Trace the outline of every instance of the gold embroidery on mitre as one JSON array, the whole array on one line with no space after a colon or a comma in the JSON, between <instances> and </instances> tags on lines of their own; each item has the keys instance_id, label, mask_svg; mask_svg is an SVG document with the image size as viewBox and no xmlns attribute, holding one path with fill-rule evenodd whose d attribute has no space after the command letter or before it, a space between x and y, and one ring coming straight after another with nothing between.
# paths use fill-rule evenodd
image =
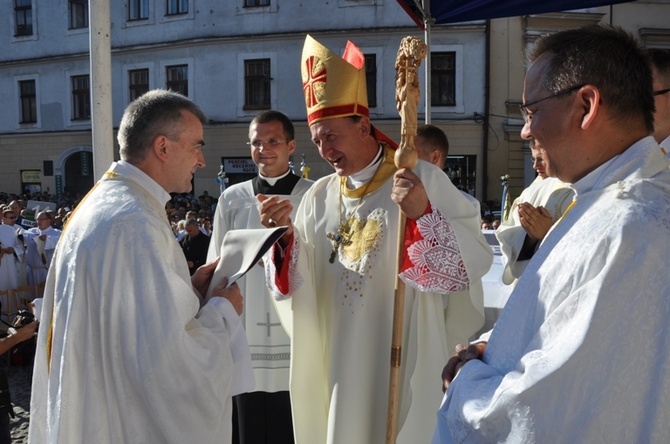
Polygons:
<instances>
[{"instance_id":1,"label":"gold embroidery on mitre","mask_svg":"<svg viewBox=\"0 0 670 444\"><path fill-rule=\"evenodd\" d=\"M308 108L312 108L322 101L325 93L327 77L327 70L325 65L321 59L317 56L309 56L306 60L302 70L303 89L305 98L305 102Z\"/></svg>"},{"instance_id":2,"label":"gold embroidery on mitre","mask_svg":"<svg viewBox=\"0 0 670 444\"><path fill-rule=\"evenodd\" d=\"M380 220L376 218L367 218L362 220L354 217L351 223L350 231L351 235L349 244L340 246L346 258L353 262L358 262L366 253L370 252L380 237L382 225Z\"/></svg>"}]
</instances>

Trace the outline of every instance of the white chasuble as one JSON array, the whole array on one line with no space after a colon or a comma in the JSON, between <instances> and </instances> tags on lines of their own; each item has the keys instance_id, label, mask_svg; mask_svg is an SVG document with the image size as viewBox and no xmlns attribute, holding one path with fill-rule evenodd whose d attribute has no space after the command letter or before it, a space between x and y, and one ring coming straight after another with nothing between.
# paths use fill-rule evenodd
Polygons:
<instances>
[{"instance_id":1,"label":"white chasuble","mask_svg":"<svg viewBox=\"0 0 670 444\"><path fill-rule=\"evenodd\" d=\"M397 273L396 257L399 208L391 199L394 168L392 151L386 150L384 161L366 194L360 199L366 184L350 194L340 195L340 178L334 174L318 180L303 197L294 222L296 232L289 265L289 292L277 295L280 314L290 320L292 345L291 368L291 395L297 444L323 443L334 444L362 444L379 443L385 441L394 292ZM458 339L468 338L484 324L481 296L472 298L467 289L489 270L493 254L481 233L477 210L452 184L441 170L421 160L414 171L422 180L429 196L432 212L416 221L423 239L413 245L410 254L414 266L403 273L407 282L406 291L398 443L422 443L430 440L436 418L429 413L439 406L441 395L439 375L456 343L446 330L451 318L459 318L465 326ZM345 219L348 224L348 237L336 251L331 264L334 236ZM276 293L274 263L268 255L265 261L269 283ZM449 306L445 319L445 305L447 298Z\"/></svg>"},{"instance_id":2,"label":"white chasuble","mask_svg":"<svg viewBox=\"0 0 670 444\"><path fill-rule=\"evenodd\" d=\"M450 386L440 409L434 443L657 443L668 442L670 435L670 355L667 350L670 339L670 275L666 269L670 247L670 162L661 152L652 137L646 137L571 186L576 192L575 205L552 229L519 280L492 332L483 359L466 362Z\"/></svg>"},{"instance_id":3,"label":"white chasuble","mask_svg":"<svg viewBox=\"0 0 670 444\"><path fill-rule=\"evenodd\" d=\"M231 397L232 363L227 325L236 315L229 301L215 297L202 307L192 286L186 261L167 221L165 206L170 197L159 185L138 169L124 162L116 162L79 205L60 238L47 279L33 377L29 442L42 444L59 443L230 443L232 438L232 402Z\"/></svg>"},{"instance_id":4,"label":"white chasuble","mask_svg":"<svg viewBox=\"0 0 670 444\"><path fill-rule=\"evenodd\" d=\"M260 263L237 281L245 300L242 317L251 353L251 358L256 385L254 390L268 392L287 391L289 388L290 340L277 314L275 302L266 285L262 264ZM220 198L215 214L213 232L208 253L208 261L215 259L219 255L224 236L229 230L248 228L263 228L259 214L259 203L254 193L251 180L228 187ZM311 186L312 182L301 178L295 186L291 195L281 197L291 199L295 212L305 191Z\"/></svg>"}]
</instances>

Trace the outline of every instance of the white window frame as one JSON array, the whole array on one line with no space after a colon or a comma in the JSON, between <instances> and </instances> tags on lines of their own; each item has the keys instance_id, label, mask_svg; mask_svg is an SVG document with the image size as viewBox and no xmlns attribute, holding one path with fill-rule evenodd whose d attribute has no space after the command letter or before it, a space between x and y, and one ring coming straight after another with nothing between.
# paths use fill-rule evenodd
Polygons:
<instances>
[{"instance_id":1,"label":"white window frame","mask_svg":"<svg viewBox=\"0 0 670 444\"><path fill-rule=\"evenodd\" d=\"M149 70L149 90L155 89L156 87L155 79L156 75L154 62L145 62L147 63L126 64L122 65L123 77L123 92L124 107L130 103L129 78L129 72L134 70L147 69ZM190 67L189 70L190 73Z\"/></svg>"},{"instance_id":2,"label":"white window frame","mask_svg":"<svg viewBox=\"0 0 670 444\"><path fill-rule=\"evenodd\" d=\"M384 98L386 95L384 89L384 74L385 70L383 65L385 61L383 56L384 52L383 48L377 47L358 47L364 55L369 54L376 54L377 69L376 71L377 93L377 106L373 108L369 108L371 116L381 116L385 114ZM342 47L340 54L342 54L344 50Z\"/></svg>"},{"instance_id":3,"label":"white window frame","mask_svg":"<svg viewBox=\"0 0 670 444\"><path fill-rule=\"evenodd\" d=\"M237 54L237 58L238 76L237 80L238 88L237 113L237 117L243 118L248 117L253 117L258 114L261 110L255 109L244 109L245 105L245 61L256 59L270 59L270 78L271 76L270 90L271 100L269 109L277 109L277 82L273 79L277 78L277 52L261 52L259 53L245 53Z\"/></svg>"},{"instance_id":4,"label":"white window frame","mask_svg":"<svg viewBox=\"0 0 670 444\"><path fill-rule=\"evenodd\" d=\"M175 21L188 20L194 20L194 4L195 0L189 0L188 12L183 14L168 15L168 4L167 0L159 0L163 2L164 6L163 14L160 20L161 23L166 23Z\"/></svg>"},{"instance_id":5,"label":"white window frame","mask_svg":"<svg viewBox=\"0 0 670 444\"><path fill-rule=\"evenodd\" d=\"M149 11L147 19L140 19L130 20L129 15L130 1L126 2L125 7L124 27L131 27L152 25L155 23L154 14L155 16L155 3L149 0L137 0L147 2L149 6Z\"/></svg>"},{"instance_id":6,"label":"white window frame","mask_svg":"<svg viewBox=\"0 0 670 444\"><path fill-rule=\"evenodd\" d=\"M9 29L11 33L11 41L13 42L33 41L38 40L38 28L37 17L36 8L37 10L36 0L31 0L31 11L33 31L32 35L22 36L15 36L16 24L16 18L14 4L15 6L14 0L10 0L10 6L11 12L9 15L10 25Z\"/></svg>"},{"instance_id":7,"label":"white window frame","mask_svg":"<svg viewBox=\"0 0 670 444\"><path fill-rule=\"evenodd\" d=\"M64 127L70 128L87 127L91 127L91 120L73 120L72 87L72 77L76 76L89 75L89 82L90 94L92 95L93 92L91 74L88 69L80 69L78 70L69 70L65 72L65 86L64 91L66 91L65 110L64 117ZM91 102L91 118L93 111L93 106Z\"/></svg>"},{"instance_id":8,"label":"white window frame","mask_svg":"<svg viewBox=\"0 0 670 444\"><path fill-rule=\"evenodd\" d=\"M236 8L236 15L252 14L273 13L277 13L277 0L270 0L270 6L244 7L244 0L227 0L230 1L239 1L239 7Z\"/></svg>"},{"instance_id":9,"label":"white window frame","mask_svg":"<svg viewBox=\"0 0 670 444\"><path fill-rule=\"evenodd\" d=\"M16 129L38 129L42 127L40 97L40 88L39 75L37 74L30 75L14 76L13 78L15 95L14 93L15 100L16 120ZM27 81L32 79L35 83L36 117L36 122L32 123L20 123L22 114L21 103L21 92L19 86L19 81Z\"/></svg>"},{"instance_id":10,"label":"white window frame","mask_svg":"<svg viewBox=\"0 0 670 444\"><path fill-rule=\"evenodd\" d=\"M430 47L431 53L450 52L455 53L455 106L431 106L431 110L439 112L461 113L465 113L464 96L464 73L463 50L463 45L434 45ZM421 88L427 88L431 85L425 85L425 63L422 63L420 70L421 75L420 80ZM425 92L422 96L419 106L419 110L425 110Z\"/></svg>"},{"instance_id":11,"label":"white window frame","mask_svg":"<svg viewBox=\"0 0 670 444\"><path fill-rule=\"evenodd\" d=\"M158 88L164 89L167 87L166 82L167 82L166 69L168 66L181 65L187 65L188 77L188 98L194 101L194 91L196 86L194 64L193 58L185 58L183 59L175 59L163 61L160 62L158 76ZM140 66L139 64L134 66Z\"/></svg>"}]
</instances>

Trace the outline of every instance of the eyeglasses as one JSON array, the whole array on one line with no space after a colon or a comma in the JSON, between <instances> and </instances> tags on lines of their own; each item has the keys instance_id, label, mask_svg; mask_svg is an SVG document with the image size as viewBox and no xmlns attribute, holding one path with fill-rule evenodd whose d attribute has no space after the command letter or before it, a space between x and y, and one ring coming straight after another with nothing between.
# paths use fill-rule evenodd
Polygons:
<instances>
[{"instance_id":1,"label":"eyeglasses","mask_svg":"<svg viewBox=\"0 0 670 444\"><path fill-rule=\"evenodd\" d=\"M246 144L254 147L255 148L260 148L261 146L274 148L281 144L286 143L289 141L285 140L270 138L272 139L270 139L266 141L255 140L250 142L246 142Z\"/></svg>"},{"instance_id":2,"label":"eyeglasses","mask_svg":"<svg viewBox=\"0 0 670 444\"><path fill-rule=\"evenodd\" d=\"M670 88L660 90L652 92L654 96L662 95L667 93L670 92Z\"/></svg>"},{"instance_id":3,"label":"eyeglasses","mask_svg":"<svg viewBox=\"0 0 670 444\"><path fill-rule=\"evenodd\" d=\"M562 90L550 95L534 101L529 103L519 105L520 110L522 115L525 122L528 123L532 120L533 114L527 108L549 99L556 98L569 94L585 86L584 84L581 84Z\"/></svg>"}]
</instances>

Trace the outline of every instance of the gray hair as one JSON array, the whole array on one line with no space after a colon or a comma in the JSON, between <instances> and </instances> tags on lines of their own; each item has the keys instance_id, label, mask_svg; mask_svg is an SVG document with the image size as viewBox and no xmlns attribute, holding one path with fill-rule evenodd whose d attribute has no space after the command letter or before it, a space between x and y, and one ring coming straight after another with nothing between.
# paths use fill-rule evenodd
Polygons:
<instances>
[{"instance_id":1,"label":"gray hair","mask_svg":"<svg viewBox=\"0 0 670 444\"><path fill-rule=\"evenodd\" d=\"M204 125L207 121L205 114L194 102L182 95L172 91L156 89L144 94L129 104L123 115L117 137L120 148L120 158L132 164L137 164L144 160L151 145L156 136L163 134L171 140L177 140L183 118L183 112L188 112L194 115Z\"/></svg>"}]
</instances>

